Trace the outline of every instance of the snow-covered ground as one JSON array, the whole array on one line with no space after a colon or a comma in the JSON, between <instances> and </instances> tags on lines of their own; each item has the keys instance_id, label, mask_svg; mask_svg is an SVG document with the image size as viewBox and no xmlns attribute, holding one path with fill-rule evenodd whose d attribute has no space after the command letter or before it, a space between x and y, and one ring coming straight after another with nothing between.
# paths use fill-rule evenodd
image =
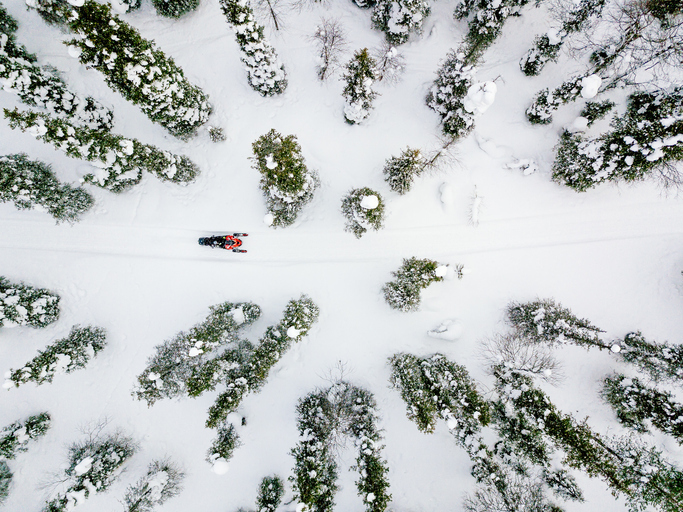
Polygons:
<instances>
[{"instance_id":1,"label":"snow-covered ground","mask_svg":"<svg viewBox=\"0 0 683 512\"><path fill-rule=\"evenodd\" d=\"M378 85L374 111L360 126L345 124L339 75L322 84L316 79L316 50L310 39L321 16L336 16L347 31L348 52L380 46L382 34L371 28L370 14L347 0L286 11L283 31L266 30L288 72L289 86L282 96L264 99L248 86L237 44L215 0L203 0L197 11L177 21L158 18L149 2L125 19L177 61L190 81L207 91L215 108L212 124L224 127L228 140L214 145L205 131L187 143L175 139L106 86L97 71L84 69L60 41L67 37L26 9L23 0L4 0L5 7L20 23L17 40L64 74L71 88L114 107L114 131L192 158L203 170L198 180L186 187L163 183L148 175L131 191L116 195L90 186L98 204L75 225L56 225L47 214L0 204L0 275L59 292L63 300L60 320L45 329L0 329L0 371L19 367L54 339L64 337L75 323L106 327L109 345L88 367L42 386L26 385L0 394L0 426L47 409L53 416L52 430L11 463L15 483L3 509L9 512L39 512L66 458L66 449L87 423L109 418L111 428L122 428L140 442L140 449L110 491L90 497L79 512L119 511L126 487L141 478L150 460L168 455L186 470L185 490L162 507L163 511L232 511L253 505L261 477L272 474L290 476L297 439L295 406L299 397L328 383L344 367L346 379L375 393L381 411L395 512L461 510L461 497L473 487L469 460L441 423L434 435L423 435L405 416L405 405L389 384L388 357L401 350L423 355L439 351L466 367L485 386L492 384L476 354L480 339L507 329L502 314L508 301L552 297L616 338L639 328L648 339L683 341L683 200L648 183L626 186L604 185L581 195L549 181L552 150L561 128L574 122L581 104L560 109L552 126L535 127L525 122L524 111L539 88L558 85L572 61L549 65L539 77L527 78L517 64L536 34L546 29L542 11L530 9L520 18L511 18L478 72L477 82L496 81L496 100L478 120L474 133L457 145L455 158L439 171L419 178L405 197L391 192L382 177L383 162L407 146L429 150L438 146L439 117L423 103L440 61L462 38L467 24L452 21L453 1L434 2L423 34L400 48L407 62L403 80L395 86ZM204 458L215 432L203 427L215 394L148 406L130 397L136 379L156 345L206 318L209 306L225 301L254 301L264 314L246 333L256 343L266 326L277 322L286 303L304 292L320 306L321 314L310 335L282 358L260 393L246 397L240 410L248 422L240 431L242 442L224 475L214 474ZM263 225L265 206L250 159L252 141L272 128L297 136L308 165L318 170L322 185L293 227L274 230ZM620 433L614 414L598 397L599 382L617 363L608 355L569 347L559 351L567 377L559 387L546 389L560 409L583 419L600 432ZM405 256L427 257L469 269L463 279L434 284L425 291L419 313L400 313L388 308L379 291ZM358 239L344 230L340 199L351 189L365 186L381 192L388 209L386 228ZM23 152L51 164L61 180L75 182L88 166L0 122L0 154ZM567 506L569 511L622 511L625 503L613 499L602 482L577 474L588 501ZM360 511L365 507L356 495L351 451L343 451L336 511ZM199 235L248 231L243 255L197 246ZM683 448L663 436L650 439L682 468ZM534 159L540 170L530 175L505 167L517 159ZM455 341L427 335L450 319ZM12 95L1 93L0 107L21 106ZM475 187L478 227L470 223Z\"/></svg>"}]
</instances>

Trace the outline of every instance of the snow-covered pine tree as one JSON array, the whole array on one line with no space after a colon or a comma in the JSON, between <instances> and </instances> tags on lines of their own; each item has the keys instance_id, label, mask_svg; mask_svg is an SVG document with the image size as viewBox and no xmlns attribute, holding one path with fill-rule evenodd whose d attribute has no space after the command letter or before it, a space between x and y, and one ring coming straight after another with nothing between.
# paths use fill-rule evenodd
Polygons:
<instances>
[{"instance_id":1,"label":"snow-covered pine tree","mask_svg":"<svg viewBox=\"0 0 683 512\"><path fill-rule=\"evenodd\" d=\"M112 5L114 1L119 3L119 5L126 6L127 9L126 12L131 12L137 10L141 7L142 3L142 0L113 0Z\"/></svg>"},{"instance_id":2,"label":"snow-covered pine tree","mask_svg":"<svg viewBox=\"0 0 683 512\"><path fill-rule=\"evenodd\" d=\"M150 464L146 475L141 478L134 486L129 486L124 497L125 512L152 512L157 506L162 504L182 491L182 481L186 475L173 462L168 459L154 461Z\"/></svg>"},{"instance_id":3,"label":"snow-covered pine tree","mask_svg":"<svg viewBox=\"0 0 683 512\"><path fill-rule=\"evenodd\" d=\"M207 453L206 461L215 466L218 463L225 463L232 458L234 451L240 444L239 437L233 424L226 422L222 422L217 429L217 435Z\"/></svg>"},{"instance_id":4,"label":"snow-covered pine tree","mask_svg":"<svg viewBox=\"0 0 683 512\"><path fill-rule=\"evenodd\" d=\"M46 434L50 427L51 417L46 411L37 415L31 416L22 421L17 421L3 428L0 434L0 460L14 459L18 453L27 451L29 442L39 438Z\"/></svg>"},{"instance_id":5,"label":"snow-covered pine tree","mask_svg":"<svg viewBox=\"0 0 683 512\"><path fill-rule=\"evenodd\" d=\"M225 421L229 413L235 411L247 393L257 391L264 385L270 370L293 344L300 341L306 336L319 315L319 307L308 297L303 295L298 299L289 301L283 313L283 317L277 325L269 326L247 362L229 374L225 380L227 390L220 394L209 410L209 416L205 425L210 428L217 428Z\"/></svg>"},{"instance_id":6,"label":"snow-covered pine tree","mask_svg":"<svg viewBox=\"0 0 683 512\"><path fill-rule=\"evenodd\" d=\"M556 60L564 42L569 34L579 32L585 29L591 18L599 17L607 0L581 0L577 2L564 2L555 7L554 12L555 16L559 18L561 25L558 30L552 30L535 38L534 45L520 60L520 67L523 73L528 76L534 76L538 75L547 62Z\"/></svg>"},{"instance_id":7,"label":"snow-covered pine tree","mask_svg":"<svg viewBox=\"0 0 683 512\"><path fill-rule=\"evenodd\" d=\"M600 340L600 333L605 332L591 324L588 320L578 318L568 309L550 299L541 299L524 303L511 302L507 307L507 319L521 337L525 338L532 342L553 345L570 343L587 348L595 347L603 349L609 346Z\"/></svg>"},{"instance_id":8,"label":"snow-covered pine tree","mask_svg":"<svg viewBox=\"0 0 683 512\"><path fill-rule=\"evenodd\" d=\"M86 367L91 358L95 357L100 351L106 347L106 332L103 328L90 326L84 327L74 326L67 337L59 340L49 345L23 367L16 370L10 370L10 375L5 384L16 387L29 382L34 382L38 385L52 382L55 375L72 372Z\"/></svg>"},{"instance_id":9,"label":"snow-covered pine tree","mask_svg":"<svg viewBox=\"0 0 683 512\"><path fill-rule=\"evenodd\" d=\"M611 130L595 138L587 138L565 132L558 147L556 160L553 169L553 180L579 191L584 191L604 181L639 181L654 173L656 178L666 186L681 183L683 178L673 163L683 159L683 86L669 92L637 93L630 96L626 113L613 121Z\"/></svg>"},{"instance_id":10,"label":"snow-covered pine tree","mask_svg":"<svg viewBox=\"0 0 683 512\"><path fill-rule=\"evenodd\" d=\"M13 477L13 475L5 461L0 460L0 504L2 504L5 500L9 494L9 490Z\"/></svg>"},{"instance_id":11,"label":"snow-covered pine tree","mask_svg":"<svg viewBox=\"0 0 683 512\"><path fill-rule=\"evenodd\" d=\"M275 227L285 227L293 224L303 206L312 200L315 189L319 186L319 180L316 172L307 168L295 135L289 135L284 137L273 128L266 134L261 136L252 144L254 168L261 173L260 187L266 199L269 224Z\"/></svg>"},{"instance_id":12,"label":"snow-covered pine tree","mask_svg":"<svg viewBox=\"0 0 683 512\"><path fill-rule=\"evenodd\" d=\"M188 391L188 382L208 359L212 352L220 347L240 344L239 331L254 322L260 317L261 311L258 305L249 302L243 303L226 302L209 307L210 313L204 321L185 332L181 332L171 339L155 347L155 354L148 360L146 369L137 377L138 385L132 394L139 400L145 400L149 406L153 405L157 400L185 395Z\"/></svg>"},{"instance_id":13,"label":"snow-covered pine tree","mask_svg":"<svg viewBox=\"0 0 683 512\"><path fill-rule=\"evenodd\" d=\"M372 108L372 103L377 94L372 88L373 83L377 80L375 68L377 63L370 55L367 48L363 48L355 53L353 58L349 61L345 67L346 71L342 78L346 83L342 95L345 99L344 115L347 123L352 124L357 124L364 120L369 114Z\"/></svg>"},{"instance_id":14,"label":"snow-covered pine tree","mask_svg":"<svg viewBox=\"0 0 683 512\"><path fill-rule=\"evenodd\" d=\"M249 83L253 89L263 96L272 96L283 93L287 85L286 72L274 49L264 35L264 28L255 19L249 0L219 0L220 5L227 20L234 30L237 41L243 53L242 60L247 70Z\"/></svg>"},{"instance_id":15,"label":"snow-covered pine tree","mask_svg":"<svg viewBox=\"0 0 683 512\"><path fill-rule=\"evenodd\" d=\"M42 14L66 20L67 27L76 37L64 42L78 49L80 62L87 67L94 68L102 73L108 85L141 109L149 119L162 125L174 136L184 139L192 137L200 126L206 123L212 111L212 107L205 93L186 79L182 70L150 41L143 38L136 29L112 13L109 6L86 0L80 7L62 0L31 0L30 6L35 7Z\"/></svg>"},{"instance_id":16,"label":"snow-covered pine tree","mask_svg":"<svg viewBox=\"0 0 683 512\"><path fill-rule=\"evenodd\" d=\"M119 193L140 182L143 170L149 172L162 180L182 184L190 182L198 175L200 169L187 157L174 154L123 136L76 125L65 119L55 118L43 113L4 109L4 115L12 129L19 129L65 152L67 156L88 161L97 169L83 177L83 181Z\"/></svg>"},{"instance_id":17,"label":"snow-covered pine tree","mask_svg":"<svg viewBox=\"0 0 683 512\"><path fill-rule=\"evenodd\" d=\"M158 14L165 17L178 18L192 11L196 10L201 0L151 0Z\"/></svg>"},{"instance_id":18,"label":"snow-covered pine tree","mask_svg":"<svg viewBox=\"0 0 683 512\"><path fill-rule=\"evenodd\" d=\"M626 362L632 364L656 382L660 381L676 383L680 385L683 381L683 344L662 343L646 340L640 331L627 334L618 344L620 348L618 355Z\"/></svg>"},{"instance_id":19,"label":"snow-covered pine tree","mask_svg":"<svg viewBox=\"0 0 683 512\"><path fill-rule=\"evenodd\" d=\"M383 172L385 180L392 190L402 195L409 191L412 185L414 178L418 176L424 171L426 162L419 149L412 149L408 147L397 157L392 157L386 160Z\"/></svg>"},{"instance_id":20,"label":"snow-covered pine tree","mask_svg":"<svg viewBox=\"0 0 683 512\"><path fill-rule=\"evenodd\" d=\"M66 512L81 504L93 493L103 492L108 489L121 472L122 466L137 451L137 446L131 438L120 433L116 433L102 437L96 436L81 442L75 443L69 448L69 465L64 474L64 482L69 488L48 502L42 512Z\"/></svg>"},{"instance_id":21,"label":"snow-covered pine tree","mask_svg":"<svg viewBox=\"0 0 683 512\"><path fill-rule=\"evenodd\" d=\"M280 504L285 491L282 479L279 476L275 475L274 476L264 477L261 482L259 487L259 491L256 502L256 512L275 512Z\"/></svg>"},{"instance_id":22,"label":"snow-covered pine tree","mask_svg":"<svg viewBox=\"0 0 683 512\"><path fill-rule=\"evenodd\" d=\"M424 0L378 0L374 5L372 17L372 23L375 28L384 32L388 42L395 45L406 43L411 33L421 34L423 29L424 22L429 15L431 11L429 4Z\"/></svg>"},{"instance_id":23,"label":"snow-covered pine tree","mask_svg":"<svg viewBox=\"0 0 683 512\"><path fill-rule=\"evenodd\" d=\"M581 116L588 120L587 126L590 127L596 121L604 118L614 108L615 104L612 100L605 100L601 101L587 101L579 116Z\"/></svg>"},{"instance_id":24,"label":"snow-covered pine tree","mask_svg":"<svg viewBox=\"0 0 683 512\"><path fill-rule=\"evenodd\" d=\"M81 98L70 92L62 79L53 71L48 71L36 65L36 57L28 52L24 47L16 43L14 33L18 25L0 3L0 81L5 91L17 94L23 103L31 106L44 108L52 114L73 120L73 122L95 129L108 131L112 127L113 113L91 97Z\"/></svg>"},{"instance_id":25,"label":"snow-covered pine tree","mask_svg":"<svg viewBox=\"0 0 683 512\"><path fill-rule=\"evenodd\" d=\"M672 394L646 385L634 377L627 377L622 374L615 374L605 378L601 394L604 400L612 406L621 424L641 433L648 433L650 424L659 430L672 436L681 444L683 440L683 405L676 402Z\"/></svg>"},{"instance_id":26,"label":"snow-covered pine tree","mask_svg":"<svg viewBox=\"0 0 683 512\"><path fill-rule=\"evenodd\" d=\"M362 237L369 229L378 230L382 228L385 215L385 204L380 194L370 188L364 187L364 188L351 190L343 199L341 208L343 215L347 218L346 230L351 232L358 238Z\"/></svg>"},{"instance_id":27,"label":"snow-covered pine tree","mask_svg":"<svg viewBox=\"0 0 683 512\"><path fill-rule=\"evenodd\" d=\"M464 51L461 47L458 51L451 50L438 71L437 76L426 98L427 106L441 116L443 125L442 129L444 133L458 139L468 134L474 127L475 114L467 111L464 106L464 100L473 84L473 78L476 71L473 65L467 63Z\"/></svg>"},{"instance_id":28,"label":"snow-covered pine tree","mask_svg":"<svg viewBox=\"0 0 683 512\"><path fill-rule=\"evenodd\" d=\"M60 183L48 164L35 160L29 160L28 155L23 154L0 156L0 202L13 202L16 208L21 210L32 209L38 207L46 211L56 219L57 223L65 221L72 223L78 220L79 216L91 208L94 203L93 197L83 188Z\"/></svg>"},{"instance_id":29,"label":"snow-covered pine tree","mask_svg":"<svg viewBox=\"0 0 683 512\"><path fill-rule=\"evenodd\" d=\"M526 110L526 116L530 123L535 124L548 124L552 122L552 113L564 104L574 101L581 96L582 86L582 80L588 76L577 76L566 81L552 91L546 88L537 93L532 103Z\"/></svg>"},{"instance_id":30,"label":"snow-covered pine tree","mask_svg":"<svg viewBox=\"0 0 683 512\"><path fill-rule=\"evenodd\" d=\"M0 327L29 326L39 328L44 327L58 319L60 311L59 306L60 296L46 289L37 288L21 283L13 283L3 276L0 276Z\"/></svg>"},{"instance_id":31,"label":"snow-covered pine tree","mask_svg":"<svg viewBox=\"0 0 683 512\"><path fill-rule=\"evenodd\" d=\"M397 271L391 272L395 279L386 283L382 289L386 302L394 309L405 312L418 310L420 303L420 291L434 282L438 282L443 280L443 275L438 275L437 270L439 263L435 261L427 259L420 259L413 257L408 259L404 259L402 264Z\"/></svg>"}]
</instances>

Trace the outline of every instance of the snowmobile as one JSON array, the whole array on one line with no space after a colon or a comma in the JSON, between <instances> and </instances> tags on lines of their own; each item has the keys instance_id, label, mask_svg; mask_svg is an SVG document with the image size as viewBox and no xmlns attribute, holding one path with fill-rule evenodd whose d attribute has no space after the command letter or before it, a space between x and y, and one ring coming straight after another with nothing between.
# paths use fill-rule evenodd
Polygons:
<instances>
[{"instance_id":1,"label":"snowmobile","mask_svg":"<svg viewBox=\"0 0 683 512\"><path fill-rule=\"evenodd\" d=\"M246 253L247 251L239 248L242 244L242 240L239 238L248 236L248 233L234 233L231 235L225 235L205 237L199 238L198 241L199 245L208 246L214 248L220 248L228 250L238 253Z\"/></svg>"}]
</instances>

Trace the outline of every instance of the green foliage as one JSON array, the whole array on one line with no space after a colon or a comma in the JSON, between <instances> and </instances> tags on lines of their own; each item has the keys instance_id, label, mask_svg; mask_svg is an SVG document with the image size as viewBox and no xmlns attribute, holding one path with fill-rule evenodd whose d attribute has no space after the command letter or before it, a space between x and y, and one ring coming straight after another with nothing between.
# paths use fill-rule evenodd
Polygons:
<instances>
[{"instance_id":1,"label":"green foliage","mask_svg":"<svg viewBox=\"0 0 683 512\"><path fill-rule=\"evenodd\" d=\"M662 23L667 24L670 22L672 17L683 12L683 4L681 4L679 0L646 0L646 8L650 14L661 21Z\"/></svg>"},{"instance_id":2,"label":"green foliage","mask_svg":"<svg viewBox=\"0 0 683 512\"><path fill-rule=\"evenodd\" d=\"M588 320L578 318L568 309L550 299L545 299L523 303L511 302L507 308L507 314L508 320L521 336L535 343L542 343L552 345L570 343L587 348L593 347L606 348L605 344L599 339L599 333L604 332L591 324Z\"/></svg>"},{"instance_id":3,"label":"green foliage","mask_svg":"<svg viewBox=\"0 0 683 512\"><path fill-rule=\"evenodd\" d=\"M369 229L378 230L382 228L385 215L385 207L383 199L379 193L369 188L365 187L360 189L354 189L347 194L343 199L341 208L343 215L347 218L346 230L351 232L358 238L362 237ZM367 207L363 202L366 198L375 196L378 200L378 205L373 208Z\"/></svg>"},{"instance_id":4,"label":"green foliage","mask_svg":"<svg viewBox=\"0 0 683 512\"><path fill-rule=\"evenodd\" d=\"M21 154L0 156L0 202L7 202L12 201L17 209L26 210L39 207L45 210L56 219L57 223L65 221L72 223L78 220L79 216L91 208L94 203L93 197L83 188L75 188L68 184L61 184L48 164L35 160L29 160L27 154Z\"/></svg>"},{"instance_id":5,"label":"green foliage","mask_svg":"<svg viewBox=\"0 0 683 512\"><path fill-rule=\"evenodd\" d=\"M14 18L8 13L2 4L0 4L0 33L5 34L11 37L14 32L18 29L18 24Z\"/></svg>"},{"instance_id":6,"label":"green foliage","mask_svg":"<svg viewBox=\"0 0 683 512\"><path fill-rule=\"evenodd\" d=\"M36 288L22 283L16 284L11 282L6 278L0 275L0 327L21 326L29 326L37 328L42 328L57 320L59 316L59 306L60 296L46 289Z\"/></svg>"},{"instance_id":7,"label":"green foliage","mask_svg":"<svg viewBox=\"0 0 683 512\"><path fill-rule=\"evenodd\" d=\"M410 33L422 34L423 26L425 20L429 15L431 11L429 4L423 0L378 0L374 6L372 17L373 26L377 29L385 32L387 41L392 44L402 44L408 41Z\"/></svg>"},{"instance_id":8,"label":"green foliage","mask_svg":"<svg viewBox=\"0 0 683 512\"><path fill-rule=\"evenodd\" d=\"M89 497L92 492L102 492L108 489L120 473L123 465L135 452L137 448L132 439L119 433L115 433L102 438L96 437L74 444L69 448L69 465L65 472L64 481L69 486L67 490L48 502L42 512L66 512Z\"/></svg>"},{"instance_id":9,"label":"green foliage","mask_svg":"<svg viewBox=\"0 0 683 512\"><path fill-rule=\"evenodd\" d=\"M125 507L125 512L152 512L156 506L161 505L169 499L179 494L182 490L182 481L185 475L177 466L168 459L154 461L150 464L146 475L139 480L134 486L129 486L124 499Z\"/></svg>"},{"instance_id":10,"label":"green foliage","mask_svg":"<svg viewBox=\"0 0 683 512\"><path fill-rule=\"evenodd\" d=\"M12 370L9 379L16 387L29 382L34 382L39 385L47 382L51 382L56 374L69 373L85 367L91 358L95 357L106 345L106 331L98 327L84 327L74 326L68 336L55 342L42 351L22 368L16 370Z\"/></svg>"},{"instance_id":11,"label":"green foliage","mask_svg":"<svg viewBox=\"0 0 683 512\"><path fill-rule=\"evenodd\" d=\"M13 476L6 462L0 459L0 505L4 502L8 495Z\"/></svg>"},{"instance_id":12,"label":"green foliage","mask_svg":"<svg viewBox=\"0 0 683 512\"><path fill-rule=\"evenodd\" d=\"M562 45L563 39L555 43L551 43L547 33L535 38L532 48L524 55L520 61L520 68L525 75L530 76L534 76L538 75L547 62L557 60Z\"/></svg>"},{"instance_id":13,"label":"green foliage","mask_svg":"<svg viewBox=\"0 0 683 512\"><path fill-rule=\"evenodd\" d=\"M551 470L545 469L543 473L543 479L545 483L555 494L563 499L580 502L584 502L585 500L582 492L573 476L565 469L559 469Z\"/></svg>"},{"instance_id":14,"label":"green foliage","mask_svg":"<svg viewBox=\"0 0 683 512\"><path fill-rule=\"evenodd\" d=\"M247 393L257 391L264 385L270 370L279 360L292 344L300 341L306 336L319 314L319 307L308 297L303 295L297 300L292 300L287 304L281 321L275 326L269 326L247 362L232 369L224 380L227 390L219 395L215 403L209 410L209 416L205 425L210 428L216 428L226 419L228 414L234 411Z\"/></svg>"},{"instance_id":15,"label":"green foliage","mask_svg":"<svg viewBox=\"0 0 683 512\"><path fill-rule=\"evenodd\" d=\"M474 115L466 110L463 102L470 88L473 84L473 79L476 69L471 65L467 63L463 47L457 51L451 50L438 71L437 76L426 98L427 106L441 116L443 124L442 129L444 133L451 136L455 139L463 137L469 133L474 127Z\"/></svg>"},{"instance_id":16,"label":"green foliage","mask_svg":"<svg viewBox=\"0 0 683 512\"><path fill-rule=\"evenodd\" d=\"M286 73L283 65L280 61L274 49L264 35L264 29L255 19L253 11L248 0L219 0L220 5L227 20L233 27L237 41L243 53L242 61L248 71L248 81L252 88L263 96L271 96L283 93L287 85Z\"/></svg>"},{"instance_id":17,"label":"green foliage","mask_svg":"<svg viewBox=\"0 0 683 512\"><path fill-rule=\"evenodd\" d=\"M533 101L531 106L526 110L526 116L530 123L535 124L548 124L552 122L552 113L562 105L576 100L580 95L582 87L581 82L584 76L579 76L566 81L558 87L552 91L545 89L538 92Z\"/></svg>"},{"instance_id":18,"label":"green foliage","mask_svg":"<svg viewBox=\"0 0 683 512\"><path fill-rule=\"evenodd\" d=\"M683 344L660 343L646 340L640 331L627 334L619 344L621 348L619 355L625 362L635 365L641 371L647 374L652 380L673 382L679 384L683 383Z\"/></svg>"},{"instance_id":19,"label":"green foliage","mask_svg":"<svg viewBox=\"0 0 683 512\"><path fill-rule=\"evenodd\" d=\"M386 161L383 171L385 180L393 191L402 195L409 191L412 185L413 180L423 172L425 168L425 164L424 159L419 149L412 149L408 147L397 157L392 157Z\"/></svg>"},{"instance_id":20,"label":"green foliage","mask_svg":"<svg viewBox=\"0 0 683 512\"><path fill-rule=\"evenodd\" d=\"M595 138L585 138L580 135L563 134L557 150L557 155L553 170L553 180L579 191L584 191L604 181L639 181L656 171L665 169L674 162L683 160L683 86L669 92L637 93L630 96L626 113L612 122L612 130Z\"/></svg>"},{"instance_id":21,"label":"green foliage","mask_svg":"<svg viewBox=\"0 0 683 512\"><path fill-rule=\"evenodd\" d=\"M364 120L369 114L372 108L372 103L377 94L372 88L373 83L377 80L376 71L376 61L370 55L367 48L363 48L355 53L353 58L348 62L345 68L346 70L342 78L346 84L342 93L345 100L344 114L346 122L350 124L357 124Z\"/></svg>"},{"instance_id":22,"label":"green foliage","mask_svg":"<svg viewBox=\"0 0 683 512\"><path fill-rule=\"evenodd\" d=\"M158 14L165 17L178 18L192 11L196 10L201 0L151 0Z\"/></svg>"},{"instance_id":23,"label":"green foliage","mask_svg":"<svg viewBox=\"0 0 683 512\"><path fill-rule=\"evenodd\" d=\"M15 422L3 428L0 434L0 460L7 459L14 459L18 453L27 451L29 442L45 435L50 428L51 418L47 411L37 415L31 416L24 420Z\"/></svg>"},{"instance_id":24,"label":"green foliage","mask_svg":"<svg viewBox=\"0 0 683 512\"><path fill-rule=\"evenodd\" d=\"M213 442L211 447L207 453L206 461L212 464L219 459L229 460L232 458L234 451L240 444L239 437L234 426L230 423L224 422L217 429L217 435Z\"/></svg>"},{"instance_id":25,"label":"green foliage","mask_svg":"<svg viewBox=\"0 0 683 512\"><path fill-rule=\"evenodd\" d=\"M97 170L82 177L84 181L117 193L132 187L141 180L143 170L150 172L162 180L181 184L193 181L199 172L198 168L188 157L175 155L157 148L123 136L76 125L67 120L55 118L43 113L4 109L4 115L13 129L20 129L45 142L53 145L70 157L90 161Z\"/></svg>"},{"instance_id":26,"label":"green foliage","mask_svg":"<svg viewBox=\"0 0 683 512\"><path fill-rule=\"evenodd\" d=\"M266 134L258 138L252 145L254 156L254 168L261 173L260 187L266 199L268 212L273 218L272 225L276 227L285 227L294 223L296 218L303 206L312 200L314 191L319 185L319 180L315 171L309 170L301 153L301 148L294 135L283 136L273 129Z\"/></svg>"},{"instance_id":27,"label":"green foliage","mask_svg":"<svg viewBox=\"0 0 683 512\"><path fill-rule=\"evenodd\" d=\"M648 423L657 429L674 437L679 443L683 444L683 406L675 401L671 393L651 387L645 385L636 378L629 378L621 374L616 374L605 378L603 383L602 396L613 408L620 423L640 433L649 433Z\"/></svg>"},{"instance_id":28,"label":"green foliage","mask_svg":"<svg viewBox=\"0 0 683 512\"><path fill-rule=\"evenodd\" d=\"M594 102L590 101L586 103L580 115L588 120L588 126L590 126L596 121L602 119L614 108L615 104L612 100L605 100L604 101Z\"/></svg>"},{"instance_id":29,"label":"green foliage","mask_svg":"<svg viewBox=\"0 0 683 512\"><path fill-rule=\"evenodd\" d=\"M261 482L259 487L259 491L256 502L256 512L275 512L282 500L284 493L284 484L282 480L278 475L268 477L264 477Z\"/></svg>"},{"instance_id":30,"label":"green foliage","mask_svg":"<svg viewBox=\"0 0 683 512\"><path fill-rule=\"evenodd\" d=\"M420 303L420 291L428 286L433 282L443 281L443 277L437 275L436 270L439 265L435 260L413 258L404 259L400 269L391 273L395 278L394 280L386 283L382 289L386 302L394 309L405 312L418 310Z\"/></svg>"},{"instance_id":31,"label":"green foliage","mask_svg":"<svg viewBox=\"0 0 683 512\"><path fill-rule=\"evenodd\" d=\"M223 129L219 127L210 126L208 129L210 140L215 143L222 142L226 140L226 136Z\"/></svg>"},{"instance_id":32,"label":"green foliage","mask_svg":"<svg viewBox=\"0 0 683 512\"><path fill-rule=\"evenodd\" d=\"M235 349L237 353L227 352L238 357L248 346L243 345L238 336L240 330L256 321L260 317L261 311L258 305L251 303L236 303L226 302L210 307L210 314L203 322L193 327L187 332L181 332L171 339L155 347L156 353L148 360L146 369L137 377L138 385L132 394L139 400L145 400L149 406L161 399L182 396L190 392L195 396L215 385L214 375L220 371L220 366L211 369L203 367L213 351L222 346ZM224 357L228 367L232 362Z\"/></svg>"}]
</instances>

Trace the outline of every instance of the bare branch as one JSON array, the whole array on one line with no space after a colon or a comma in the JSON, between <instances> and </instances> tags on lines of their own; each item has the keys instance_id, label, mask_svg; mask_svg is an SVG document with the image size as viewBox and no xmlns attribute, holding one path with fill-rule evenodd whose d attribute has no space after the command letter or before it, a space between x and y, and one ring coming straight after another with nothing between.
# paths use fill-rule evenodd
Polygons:
<instances>
[{"instance_id":1,"label":"bare branch","mask_svg":"<svg viewBox=\"0 0 683 512\"><path fill-rule=\"evenodd\" d=\"M341 65L341 57L346 49L347 43L345 31L338 20L331 18L322 18L320 24L311 38L317 45L319 54L318 77L323 82L332 75Z\"/></svg>"}]
</instances>

